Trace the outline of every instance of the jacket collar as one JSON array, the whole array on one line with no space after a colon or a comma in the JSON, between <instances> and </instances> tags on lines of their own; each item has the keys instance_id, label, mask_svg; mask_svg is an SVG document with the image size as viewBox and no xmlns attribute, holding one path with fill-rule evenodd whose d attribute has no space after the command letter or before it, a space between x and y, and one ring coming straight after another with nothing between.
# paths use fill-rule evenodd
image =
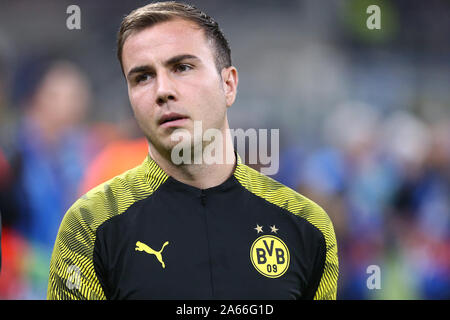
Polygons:
<instances>
[{"instance_id":1,"label":"jacket collar","mask_svg":"<svg viewBox=\"0 0 450 320\"><path fill-rule=\"evenodd\" d=\"M148 155L147 156L143 163L145 171L146 182L151 186L158 186L162 183L174 191L178 191L192 193L196 195L199 195L203 193L216 193L225 191L238 185L239 183L235 175L237 174L242 175L245 171L244 165L241 158L237 152L235 152L236 160L236 164L233 173L229 178L219 185L205 189L200 189L190 185L181 182L170 176Z\"/></svg>"}]
</instances>

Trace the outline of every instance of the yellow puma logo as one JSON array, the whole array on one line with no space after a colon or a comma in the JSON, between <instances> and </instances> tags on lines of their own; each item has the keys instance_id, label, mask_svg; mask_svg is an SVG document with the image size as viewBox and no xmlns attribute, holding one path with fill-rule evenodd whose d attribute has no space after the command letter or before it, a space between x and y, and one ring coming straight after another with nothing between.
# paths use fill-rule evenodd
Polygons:
<instances>
[{"instance_id":1,"label":"yellow puma logo","mask_svg":"<svg viewBox=\"0 0 450 320\"><path fill-rule=\"evenodd\" d=\"M170 244L169 243L168 241L165 242L162 247L160 251L156 251L151 248L147 245L139 241L137 241L135 250L138 251L145 251L146 253L155 255L158 260L162 265L162 268L165 268L165 264L162 259L162 255L161 253L166 245Z\"/></svg>"}]
</instances>

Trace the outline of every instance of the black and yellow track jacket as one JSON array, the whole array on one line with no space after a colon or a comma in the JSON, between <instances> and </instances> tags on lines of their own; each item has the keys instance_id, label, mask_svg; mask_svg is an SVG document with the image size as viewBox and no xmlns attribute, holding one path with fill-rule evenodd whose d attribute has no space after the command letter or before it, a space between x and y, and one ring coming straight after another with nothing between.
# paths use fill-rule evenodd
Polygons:
<instances>
[{"instance_id":1,"label":"black and yellow track jacket","mask_svg":"<svg viewBox=\"0 0 450 320\"><path fill-rule=\"evenodd\" d=\"M227 299L336 299L338 271L337 246L332 222L321 207L289 188L243 164L239 156L233 175L220 185L203 190L180 182L169 176L148 156L141 165L94 188L73 204L62 221L52 254L47 299L178 299L182 300Z\"/></svg>"}]
</instances>

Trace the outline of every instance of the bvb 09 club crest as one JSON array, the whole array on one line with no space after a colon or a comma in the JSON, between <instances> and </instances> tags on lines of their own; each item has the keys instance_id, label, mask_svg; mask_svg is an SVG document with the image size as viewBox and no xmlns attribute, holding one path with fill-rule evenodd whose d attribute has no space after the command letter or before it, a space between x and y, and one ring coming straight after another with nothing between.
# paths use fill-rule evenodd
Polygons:
<instances>
[{"instance_id":1,"label":"bvb 09 club crest","mask_svg":"<svg viewBox=\"0 0 450 320\"><path fill-rule=\"evenodd\" d=\"M253 265L258 272L267 277L272 278L277 278L283 275L288 269L290 261L290 254L287 246L281 239L273 235L263 235L256 239L253 243L250 250L250 258Z\"/></svg>"}]
</instances>

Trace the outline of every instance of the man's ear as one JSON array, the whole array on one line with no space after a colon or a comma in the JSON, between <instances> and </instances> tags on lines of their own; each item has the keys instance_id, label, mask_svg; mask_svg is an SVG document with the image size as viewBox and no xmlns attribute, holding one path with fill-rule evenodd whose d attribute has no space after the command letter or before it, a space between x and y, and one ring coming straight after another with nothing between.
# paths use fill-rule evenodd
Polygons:
<instances>
[{"instance_id":1,"label":"man's ear","mask_svg":"<svg viewBox=\"0 0 450 320\"><path fill-rule=\"evenodd\" d=\"M238 80L238 74L237 69L233 66L231 66L227 68L223 68L221 72L223 88L225 93L227 107L229 107L234 103L236 96L237 92Z\"/></svg>"}]
</instances>

